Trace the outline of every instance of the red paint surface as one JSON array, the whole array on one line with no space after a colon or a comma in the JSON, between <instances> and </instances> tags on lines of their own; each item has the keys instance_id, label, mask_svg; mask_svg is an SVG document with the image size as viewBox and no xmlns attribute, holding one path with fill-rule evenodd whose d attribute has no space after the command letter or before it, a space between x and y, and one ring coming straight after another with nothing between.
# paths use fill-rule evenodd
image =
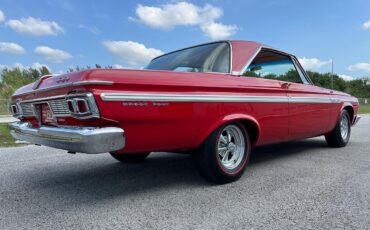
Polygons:
<instances>
[{"instance_id":1,"label":"red paint surface","mask_svg":"<svg viewBox=\"0 0 370 230\"><path fill-rule=\"evenodd\" d=\"M114 126L121 127L125 130L126 138L126 146L121 153L129 153L151 151L166 151L189 150L194 149L200 145L211 132L224 123L236 120L242 121L257 126L256 133L249 134L255 146L311 137L327 133L334 128L340 112L346 105L352 107L357 115L358 106L357 102L332 103L255 103L235 102L231 103L209 102L170 102L164 106L157 106L149 101L146 106L125 106L121 101L101 101L100 94L112 92L119 93L172 93L191 94L277 96L310 97L332 97L353 100L353 97L343 93L312 86L293 83L288 89L281 87L283 82L279 81L211 73L197 73L164 71L96 69L83 71L77 73L67 74L70 78L69 82L88 80L96 80L113 81L114 85L98 85L62 88L53 90L13 97L14 101L18 99L24 100L80 92L93 92L100 111L101 119L86 120L82 121L72 118L58 118L58 125L102 126ZM233 41L233 71L239 71L259 48L260 44L240 41ZM40 85L39 90L58 84L53 77L44 80ZM16 94L32 92L32 85L28 85L17 90ZM36 126L37 122L33 119L28 119Z\"/></svg>"}]
</instances>

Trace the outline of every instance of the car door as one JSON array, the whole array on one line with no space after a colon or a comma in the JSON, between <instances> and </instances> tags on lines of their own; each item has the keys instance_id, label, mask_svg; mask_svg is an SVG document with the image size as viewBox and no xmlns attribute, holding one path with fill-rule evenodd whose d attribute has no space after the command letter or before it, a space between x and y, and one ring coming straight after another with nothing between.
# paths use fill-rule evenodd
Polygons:
<instances>
[{"instance_id":1,"label":"car door","mask_svg":"<svg viewBox=\"0 0 370 230\"><path fill-rule=\"evenodd\" d=\"M305 138L323 134L323 133L327 132L331 113L331 94L330 90L314 86L308 78L299 64L295 57L292 57L292 63L298 73L296 83L291 78L286 83L287 94L289 98L289 132L291 139Z\"/></svg>"},{"instance_id":2,"label":"car door","mask_svg":"<svg viewBox=\"0 0 370 230\"><path fill-rule=\"evenodd\" d=\"M291 56L282 52L270 49L262 49L243 74L243 75L251 77L275 80L276 88L279 88L279 95L283 95L287 98L288 104L288 120L282 118L287 114L275 112L274 116L278 117L281 122L281 127L280 135L288 134L284 137L276 137L280 140L290 140L308 137L321 134L327 129L330 112L329 104L330 100L330 95L323 89L313 86L309 79L305 75L298 62ZM280 104L284 108L284 103ZM283 128L282 125L288 125Z\"/></svg>"},{"instance_id":3,"label":"car door","mask_svg":"<svg viewBox=\"0 0 370 230\"><path fill-rule=\"evenodd\" d=\"M271 54L261 50L243 72L240 81L245 95L256 96L260 100L255 102L246 104L249 109L260 125L260 131L259 144L261 145L287 141L289 138L289 108L286 90L282 85L281 81L272 77L273 71L278 71L274 67L269 65L274 57Z\"/></svg>"}]
</instances>

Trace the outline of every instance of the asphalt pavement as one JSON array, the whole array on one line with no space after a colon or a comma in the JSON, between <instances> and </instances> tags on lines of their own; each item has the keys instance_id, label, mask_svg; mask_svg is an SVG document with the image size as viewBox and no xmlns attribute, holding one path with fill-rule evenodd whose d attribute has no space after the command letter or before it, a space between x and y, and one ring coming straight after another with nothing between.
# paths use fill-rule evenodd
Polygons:
<instances>
[{"instance_id":1,"label":"asphalt pavement","mask_svg":"<svg viewBox=\"0 0 370 230\"><path fill-rule=\"evenodd\" d=\"M132 165L119 163L108 154L90 155L80 154L72 155L60 150L45 147L31 146L0 149L0 229L252 229L370 229L370 116L365 116L353 130L350 143L347 147L336 149L327 147L323 137L258 148L253 150L250 164L242 178L236 182L224 185L212 185L199 177L189 155L164 153L154 153L144 163Z\"/></svg>"}]
</instances>

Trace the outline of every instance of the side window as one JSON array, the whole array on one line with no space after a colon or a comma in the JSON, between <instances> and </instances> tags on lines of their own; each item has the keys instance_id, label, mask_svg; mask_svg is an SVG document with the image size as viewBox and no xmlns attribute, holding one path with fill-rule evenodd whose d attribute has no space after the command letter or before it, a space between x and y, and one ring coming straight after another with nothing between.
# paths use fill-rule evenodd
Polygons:
<instances>
[{"instance_id":1,"label":"side window","mask_svg":"<svg viewBox=\"0 0 370 230\"><path fill-rule=\"evenodd\" d=\"M289 56L270 51L262 50L255 58L243 74L243 76L252 77L271 79L290 82L297 83L303 83L301 77L296 69L294 64Z\"/></svg>"}]
</instances>

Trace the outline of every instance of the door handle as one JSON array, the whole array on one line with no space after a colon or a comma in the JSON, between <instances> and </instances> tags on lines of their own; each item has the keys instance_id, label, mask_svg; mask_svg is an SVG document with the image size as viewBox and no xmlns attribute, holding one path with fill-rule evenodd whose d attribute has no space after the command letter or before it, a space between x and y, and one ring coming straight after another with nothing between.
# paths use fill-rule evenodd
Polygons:
<instances>
[{"instance_id":1,"label":"door handle","mask_svg":"<svg viewBox=\"0 0 370 230\"><path fill-rule=\"evenodd\" d=\"M290 88L288 87L292 84L290 82L286 82L281 84L281 88L286 88L284 89Z\"/></svg>"}]
</instances>

